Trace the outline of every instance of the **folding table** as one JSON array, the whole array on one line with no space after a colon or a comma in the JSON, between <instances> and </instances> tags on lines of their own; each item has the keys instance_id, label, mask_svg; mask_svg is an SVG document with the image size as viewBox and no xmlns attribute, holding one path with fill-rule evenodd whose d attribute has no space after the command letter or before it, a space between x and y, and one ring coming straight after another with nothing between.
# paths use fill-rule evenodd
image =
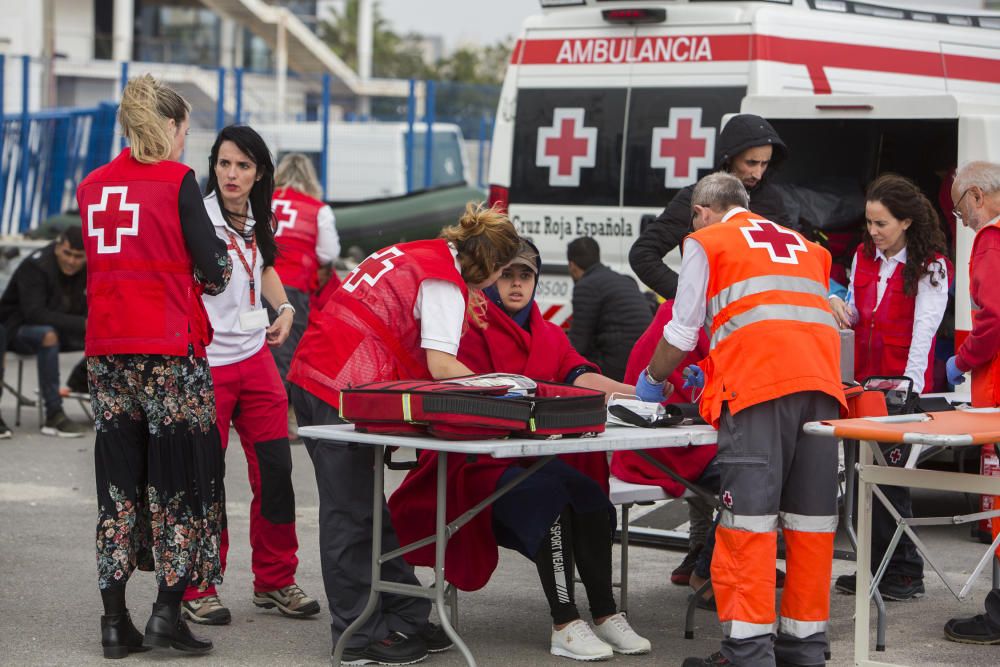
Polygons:
<instances>
[{"instance_id":1,"label":"folding table","mask_svg":"<svg viewBox=\"0 0 1000 667\"><path fill-rule=\"evenodd\" d=\"M362 613L343 633L334 648L333 665L339 665L349 637L373 614L380 593L384 592L432 599L437 606L442 627L471 667L476 663L471 653L456 631L446 610L445 596L450 595L443 571L445 550L448 538L489 505L559 454L631 450L716 444L717 432L709 426L695 426L649 429L608 425L606 432L593 437L548 439L518 438L454 441L425 437L382 435L357 432L352 424L302 427L298 432L300 436L345 445L358 444L372 447L374 483L372 525L372 584L368 602ZM385 448L393 446L438 451L437 474L436 534L384 554L381 545L384 478L383 462ZM497 489L483 501L449 523L446 519L447 457L452 453L464 456L483 455L501 458L540 457L533 464L509 483ZM380 580L381 564L429 544L435 544L434 583L429 587Z\"/></svg>"}]
</instances>

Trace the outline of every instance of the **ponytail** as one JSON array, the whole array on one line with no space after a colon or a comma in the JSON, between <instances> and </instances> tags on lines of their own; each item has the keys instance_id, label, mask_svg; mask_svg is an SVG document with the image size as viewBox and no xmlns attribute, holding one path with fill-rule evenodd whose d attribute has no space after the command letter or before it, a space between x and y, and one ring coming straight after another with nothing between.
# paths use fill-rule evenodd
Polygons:
<instances>
[{"instance_id":1,"label":"ponytail","mask_svg":"<svg viewBox=\"0 0 1000 667\"><path fill-rule=\"evenodd\" d=\"M141 163L152 164L169 158L173 148L173 139L168 128L168 121L172 119L179 126L188 116L191 107L181 96L149 75L149 73L129 80L124 88L118 114L123 133L129 141L132 157Z\"/></svg>"}]
</instances>

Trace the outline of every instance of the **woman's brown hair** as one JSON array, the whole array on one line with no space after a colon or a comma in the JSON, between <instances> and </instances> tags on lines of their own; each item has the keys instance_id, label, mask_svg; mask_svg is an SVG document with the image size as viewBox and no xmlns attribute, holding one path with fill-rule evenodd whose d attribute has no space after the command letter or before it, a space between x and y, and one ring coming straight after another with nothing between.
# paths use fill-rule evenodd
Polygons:
<instances>
[{"instance_id":1,"label":"woman's brown hair","mask_svg":"<svg viewBox=\"0 0 1000 667\"><path fill-rule=\"evenodd\" d=\"M449 226L442 229L440 236L453 244L457 251L462 275L466 283L473 284L480 283L486 280L496 271L509 263L517 254L520 244L520 239L513 225L505 214L496 207L487 208L481 203L469 202L457 225Z\"/></svg>"},{"instance_id":2,"label":"woman's brown hair","mask_svg":"<svg viewBox=\"0 0 1000 667\"><path fill-rule=\"evenodd\" d=\"M945 254L946 241L938 213L928 199L914 182L897 174L888 173L879 177L869 185L866 194L866 201L880 203L899 221L910 219L911 225L905 231L907 259L903 269L904 291L909 296L916 295L919 281L925 274L929 274L932 285L938 286L940 280L947 280L947 275L942 271L936 271L930 268L936 253ZM875 257L874 243L866 227L863 236L864 251L868 257Z\"/></svg>"},{"instance_id":3,"label":"woman's brown hair","mask_svg":"<svg viewBox=\"0 0 1000 667\"><path fill-rule=\"evenodd\" d=\"M173 148L173 139L168 127L168 120L174 120L178 128L188 116L191 108L188 102L172 89L162 84L148 73L129 80L124 88L118 114L123 133L129 142L132 157L141 163L152 164L169 158Z\"/></svg>"}]
</instances>

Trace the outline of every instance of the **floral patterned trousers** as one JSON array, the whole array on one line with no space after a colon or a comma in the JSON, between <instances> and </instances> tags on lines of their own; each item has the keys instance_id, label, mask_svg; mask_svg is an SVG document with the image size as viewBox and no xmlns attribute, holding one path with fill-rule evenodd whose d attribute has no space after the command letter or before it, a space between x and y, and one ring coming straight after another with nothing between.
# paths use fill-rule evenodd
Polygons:
<instances>
[{"instance_id":1,"label":"floral patterned trousers","mask_svg":"<svg viewBox=\"0 0 1000 667\"><path fill-rule=\"evenodd\" d=\"M89 385L96 427L95 466L99 512L96 539L99 588L124 586L134 569L155 571L160 590L182 590L190 584L202 589L221 582L219 542L224 520L223 458L216 422L215 398L208 361L190 354L186 357L151 355L95 356L87 359Z\"/></svg>"}]
</instances>

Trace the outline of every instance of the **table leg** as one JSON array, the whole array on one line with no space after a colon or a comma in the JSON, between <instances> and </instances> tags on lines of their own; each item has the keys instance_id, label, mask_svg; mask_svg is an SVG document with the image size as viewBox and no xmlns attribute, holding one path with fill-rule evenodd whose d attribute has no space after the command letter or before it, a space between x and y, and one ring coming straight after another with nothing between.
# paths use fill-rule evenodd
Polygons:
<instances>
[{"instance_id":1,"label":"table leg","mask_svg":"<svg viewBox=\"0 0 1000 667\"><path fill-rule=\"evenodd\" d=\"M371 569L371 588L368 601L360 616L345 629L335 645L332 660L332 664L339 667L348 641L355 631L364 624L374 611L377 605L381 580L380 558L382 551L382 506L384 491L384 472L383 463L385 446L379 445L371 448L373 455L373 497L372 530Z\"/></svg>"},{"instance_id":2,"label":"table leg","mask_svg":"<svg viewBox=\"0 0 1000 667\"><path fill-rule=\"evenodd\" d=\"M437 488L435 556L434 574L435 580L434 587L435 599L442 627L461 653L469 667L475 667L476 663L470 651L453 626L449 617L445 597L447 585L444 574L444 568L446 549L449 536L446 514L447 492L447 464L448 452L440 451L437 458Z\"/></svg>"},{"instance_id":3,"label":"table leg","mask_svg":"<svg viewBox=\"0 0 1000 667\"><path fill-rule=\"evenodd\" d=\"M873 458L871 449L864 442L859 449L860 464L857 478L858 490L858 507L857 558L855 604L855 664L860 664L869 660L869 652L870 594L872 578L870 568L872 494L871 487L864 474L865 466L872 466Z\"/></svg>"}]
</instances>

